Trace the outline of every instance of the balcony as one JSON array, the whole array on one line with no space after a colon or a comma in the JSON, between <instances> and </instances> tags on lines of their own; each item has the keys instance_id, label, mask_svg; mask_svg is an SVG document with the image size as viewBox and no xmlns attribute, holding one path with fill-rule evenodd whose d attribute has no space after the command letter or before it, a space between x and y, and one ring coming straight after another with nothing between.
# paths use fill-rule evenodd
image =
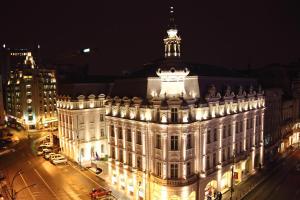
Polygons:
<instances>
[{"instance_id":1,"label":"balcony","mask_svg":"<svg viewBox=\"0 0 300 200\"><path fill-rule=\"evenodd\" d=\"M161 185L166 186L171 186L175 187L182 186L186 186L194 183L198 180L198 176L196 175L195 174L186 179L163 179L152 174L151 177L151 181L152 181Z\"/></svg>"}]
</instances>

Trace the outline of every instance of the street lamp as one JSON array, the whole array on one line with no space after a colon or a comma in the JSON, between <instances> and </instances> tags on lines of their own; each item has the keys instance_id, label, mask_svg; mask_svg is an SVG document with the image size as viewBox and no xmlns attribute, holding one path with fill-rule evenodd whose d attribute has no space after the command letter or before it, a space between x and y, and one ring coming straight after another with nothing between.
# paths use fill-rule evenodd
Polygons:
<instances>
[{"instance_id":1,"label":"street lamp","mask_svg":"<svg viewBox=\"0 0 300 200\"><path fill-rule=\"evenodd\" d=\"M24 187L21 189L15 192L14 189L12 195L12 200L16 200L16 198L17 194L28 188L35 186L37 184L31 184L31 185Z\"/></svg>"},{"instance_id":2,"label":"street lamp","mask_svg":"<svg viewBox=\"0 0 300 200\"><path fill-rule=\"evenodd\" d=\"M13 177L11 184L10 182L11 194L12 199L13 198L14 188L13 190L13 185L16 177L22 174L23 173L21 169L19 169L15 174Z\"/></svg>"}]
</instances>

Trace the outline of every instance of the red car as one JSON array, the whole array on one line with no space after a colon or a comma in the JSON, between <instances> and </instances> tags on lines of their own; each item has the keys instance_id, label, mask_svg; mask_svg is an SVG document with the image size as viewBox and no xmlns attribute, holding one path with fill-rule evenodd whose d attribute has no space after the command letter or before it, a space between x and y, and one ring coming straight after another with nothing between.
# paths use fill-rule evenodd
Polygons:
<instances>
[{"instance_id":1,"label":"red car","mask_svg":"<svg viewBox=\"0 0 300 200\"><path fill-rule=\"evenodd\" d=\"M104 199L110 196L111 196L111 191L107 190L103 188L99 188L97 189L93 189L91 193L90 194L92 200L95 200Z\"/></svg>"}]
</instances>

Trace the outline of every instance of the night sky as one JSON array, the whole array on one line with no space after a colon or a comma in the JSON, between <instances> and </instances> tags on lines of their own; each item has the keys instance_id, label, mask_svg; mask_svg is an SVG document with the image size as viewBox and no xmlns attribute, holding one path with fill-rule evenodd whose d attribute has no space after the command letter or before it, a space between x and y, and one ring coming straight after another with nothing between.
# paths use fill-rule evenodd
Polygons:
<instances>
[{"instance_id":1,"label":"night sky","mask_svg":"<svg viewBox=\"0 0 300 200\"><path fill-rule=\"evenodd\" d=\"M0 40L1 44L5 43L9 47L31 47L41 43L43 56L51 59L67 55L81 48L89 47L98 49L89 60L91 74L119 74L124 70L137 68L149 61L157 59L163 56L163 44L162 40L166 33L168 22L168 0L135 1L99 1L80 1L81 3L73 1L9 1L1 2L0 21L1 19ZM284 64L297 60L300 56L300 0L282 0L222 1L206 0L188 1L178 0L175 5L176 20L183 44L183 58L196 63L218 65L237 68L246 68L249 62L253 66L262 66L267 64L280 62Z\"/></svg>"}]
</instances>

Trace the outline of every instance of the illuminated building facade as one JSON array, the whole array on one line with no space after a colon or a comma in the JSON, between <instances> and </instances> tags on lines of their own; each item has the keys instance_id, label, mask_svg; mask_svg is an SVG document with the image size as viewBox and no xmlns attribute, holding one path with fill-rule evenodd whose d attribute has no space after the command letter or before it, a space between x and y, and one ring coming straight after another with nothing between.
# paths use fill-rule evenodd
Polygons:
<instances>
[{"instance_id":1,"label":"illuminated building facade","mask_svg":"<svg viewBox=\"0 0 300 200\"><path fill-rule=\"evenodd\" d=\"M4 106L3 91L2 84L0 86L0 126L3 126L5 123L5 117ZM2 76L0 74L0 83L2 83Z\"/></svg>"},{"instance_id":2,"label":"illuminated building facade","mask_svg":"<svg viewBox=\"0 0 300 200\"><path fill-rule=\"evenodd\" d=\"M72 97L59 97L57 104L59 126L58 126L60 145L63 153L69 158L83 166L90 166L93 160L98 160L107 156L107 139L105 129L105 109L104 105L105 101L105 95L99 95L96 99L96 95L89 95L87 99L82 94L75 99L70 98Z\"/></svg>"},{"instance_id":3,"label":"illuminated building facade","mask_svg":"<svg viewBox=\"0 0 300 200\"><path fill-rule=\"evenodd\" d=\"M116 81L111 93L114 98L107 96L105 105L106 113L106 128L108 141L109 172L113 185L125 193L132 199L191 199L205 199L216 191L221 192L227 191L231 185L232 167L234 168L234 184L241 182L247 177L255 172L255 168L263 166L263 157L264 147L263 143L265 102L264 93L255 80L246 78L200 76L192 72L191 68L181 60L181 41L172 16L171 25L164 40L165 50L165 58L163 62L156 66L156 75L150 75L145 78L133 78ZM173 12L173 7L171 7L171 15Z\"/></svg>"},{"instance_id":4,"label":"illuminated building facade","mask_svg":"<svg viewBox=\"0 0 300 200\"><path fill-rule=\"evenodd\" d=\"M24 63L10 68L8 75L8 80L6 84L6 112L9 122L19 124L27 129L38 129L46 127L57 126L56 96L56 78L54 70L44 69L38 68L30 52L27 52Z\"/></svg>"}]
</instances>

